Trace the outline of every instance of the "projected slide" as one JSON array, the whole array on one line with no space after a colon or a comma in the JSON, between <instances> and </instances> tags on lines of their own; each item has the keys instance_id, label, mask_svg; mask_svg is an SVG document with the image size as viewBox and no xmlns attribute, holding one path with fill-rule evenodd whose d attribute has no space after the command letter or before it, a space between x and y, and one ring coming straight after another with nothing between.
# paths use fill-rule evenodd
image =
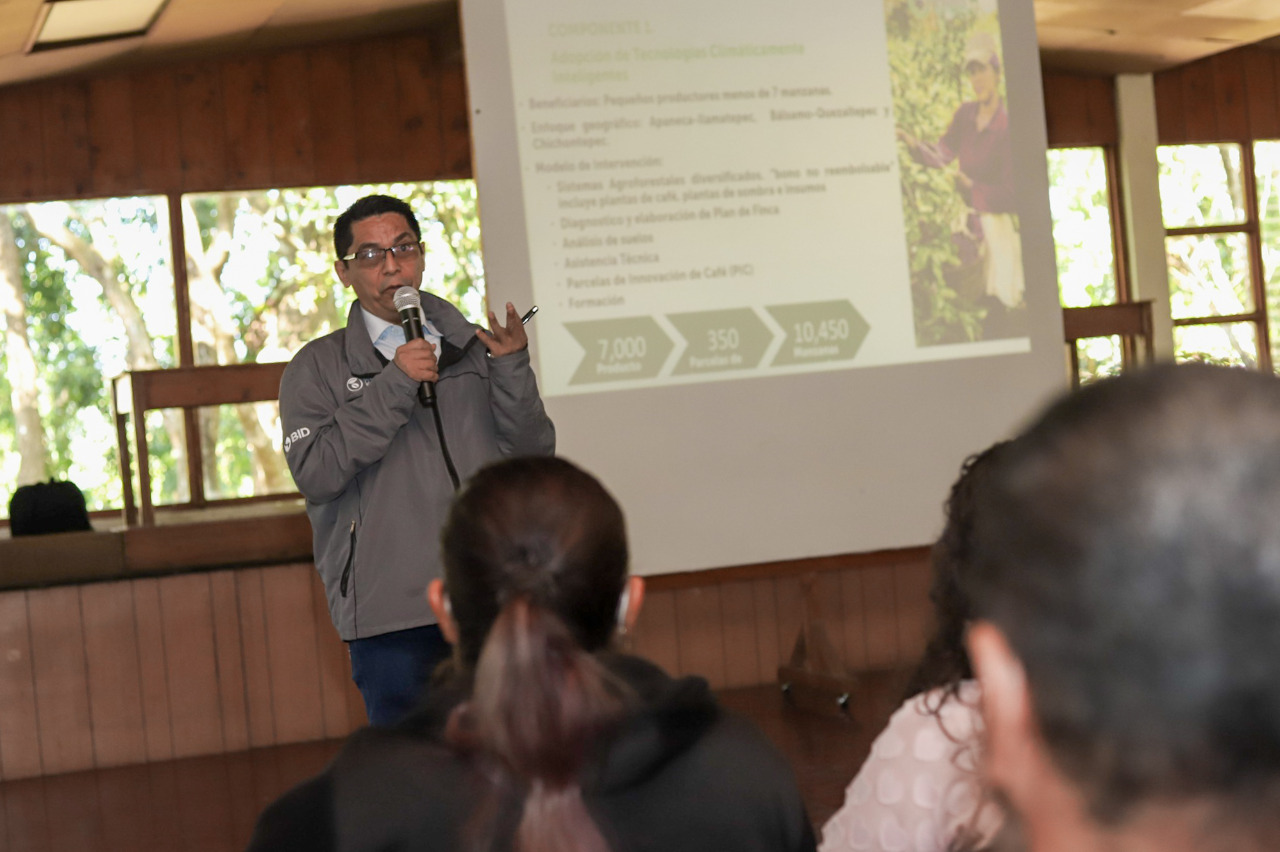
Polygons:
<instances>
[{"instance_id":1,"label":"projected slide","mask_svg":"<svg viewBox=\"0 0 1280 852\"><path fill-rule=\"evenodd\" d=\"M804 2L793 4L741 0L716 17L680 2L647 2L642 12L613 17L602 4L577 0L507 1L505 5L518 152L533 299L544 309L539 330L540 381L545 395L904 363L1025 350L1020 254L999 62L999 27L993 4Z\"/></svg>"}]
</instances>

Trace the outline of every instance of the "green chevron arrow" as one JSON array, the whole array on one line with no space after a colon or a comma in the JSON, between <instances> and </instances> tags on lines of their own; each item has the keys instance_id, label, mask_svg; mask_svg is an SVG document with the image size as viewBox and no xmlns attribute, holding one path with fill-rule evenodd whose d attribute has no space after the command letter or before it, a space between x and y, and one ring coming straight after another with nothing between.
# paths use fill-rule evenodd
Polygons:
<instances>
[{"instance_id":1,"label":"green chevron arrow","mask_svg":"<svg viewBox=\"0 0 1280 852\"><path fill-rule=\"evenodd\" d=\"M570 385L634 380L652 378L657 375L674 346L673 342L650 316L565 323L565 327L585 350L584 356L570 381Z\"/></svg>"},{"instance_id":2,"label":"green chevron arrow","mask_svg":"<svg viewBox=\"0 0 1280 852\"><path fill-rule=\"evenodd\" d=\"M847 299L834 301L771 306L766 309L786 333L786 337L773 362L774 366L845 360L855 357L869 330L869 324Z\"/></svg>"},{"instance_id":3,"label":"green chevron arrow","mask_svg":"<svg viewBox=\"0 0 1280 852\"><path fill-rule=\"evenodd\" d=\"M680 375L755 368L774 337L763 321L749 307L721 310L668 315L668 318L687 342L687 346L674 367L673 374Z\"/></svg>"}]
</instances>

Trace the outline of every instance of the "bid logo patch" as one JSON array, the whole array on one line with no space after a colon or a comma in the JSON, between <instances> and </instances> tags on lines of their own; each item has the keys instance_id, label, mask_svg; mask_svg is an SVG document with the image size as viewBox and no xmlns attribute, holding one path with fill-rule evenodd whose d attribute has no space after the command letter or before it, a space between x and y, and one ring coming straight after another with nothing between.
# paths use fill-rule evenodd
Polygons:
<instances>
[{"instance_id":1,"label":"bid logo patch","mask_svg":"<svg viewBox=\"0 0 1280 852\"><path fill-rule=\"evenodd\" d=\"M312 431L307 427L301 427L284 438L283 445L284 452L288 453L292 445L299 440L310 435Z\"/></svg>"}]
</instances>

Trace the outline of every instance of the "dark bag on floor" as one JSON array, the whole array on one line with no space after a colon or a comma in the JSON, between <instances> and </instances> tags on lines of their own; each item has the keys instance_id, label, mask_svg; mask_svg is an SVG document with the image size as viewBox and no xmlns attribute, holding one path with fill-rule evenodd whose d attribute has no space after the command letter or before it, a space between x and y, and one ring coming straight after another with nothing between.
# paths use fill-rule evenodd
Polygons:
<instances>
[{"instance_id":1,"label":"dark bag on floor","mask_svg":"<svg viewBox=\"0 0 1280 852\"><path fill-rule=\"evenodd\" d=\"M87 531L92 530L83 493L71 481L51 481L21 486L15 491L9 503L10 532L13 537L75 531Z\"/></svg>"}]
</instances>

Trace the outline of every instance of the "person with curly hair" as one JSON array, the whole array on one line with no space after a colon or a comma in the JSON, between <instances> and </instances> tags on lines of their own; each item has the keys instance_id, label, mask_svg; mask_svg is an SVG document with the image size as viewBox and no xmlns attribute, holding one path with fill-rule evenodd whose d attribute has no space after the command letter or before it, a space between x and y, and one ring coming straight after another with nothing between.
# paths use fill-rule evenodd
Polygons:
<instances>
[{"instance_id":1,"label":"person with curly hair","mask_svg":"<svg viewBox=\"0 0 1280 852\"><path fill-rule=\"evenodd\" d=\"M821 851L871 850L887 852L910 849L963 850L980 848L991 842L1003 823L1000 811L985 793L978 776L979 693L963 640L973 612L960 581L969 564L972 520L979 493L990 468L1008 444L1003 441L966 460L945 504L946 525L932 552L933 581L930 596L937 624L921 662L908 685L907 699L872 745L871 753L847 790L845 803L824 827Z\"/></svg>"}]
</instances>

